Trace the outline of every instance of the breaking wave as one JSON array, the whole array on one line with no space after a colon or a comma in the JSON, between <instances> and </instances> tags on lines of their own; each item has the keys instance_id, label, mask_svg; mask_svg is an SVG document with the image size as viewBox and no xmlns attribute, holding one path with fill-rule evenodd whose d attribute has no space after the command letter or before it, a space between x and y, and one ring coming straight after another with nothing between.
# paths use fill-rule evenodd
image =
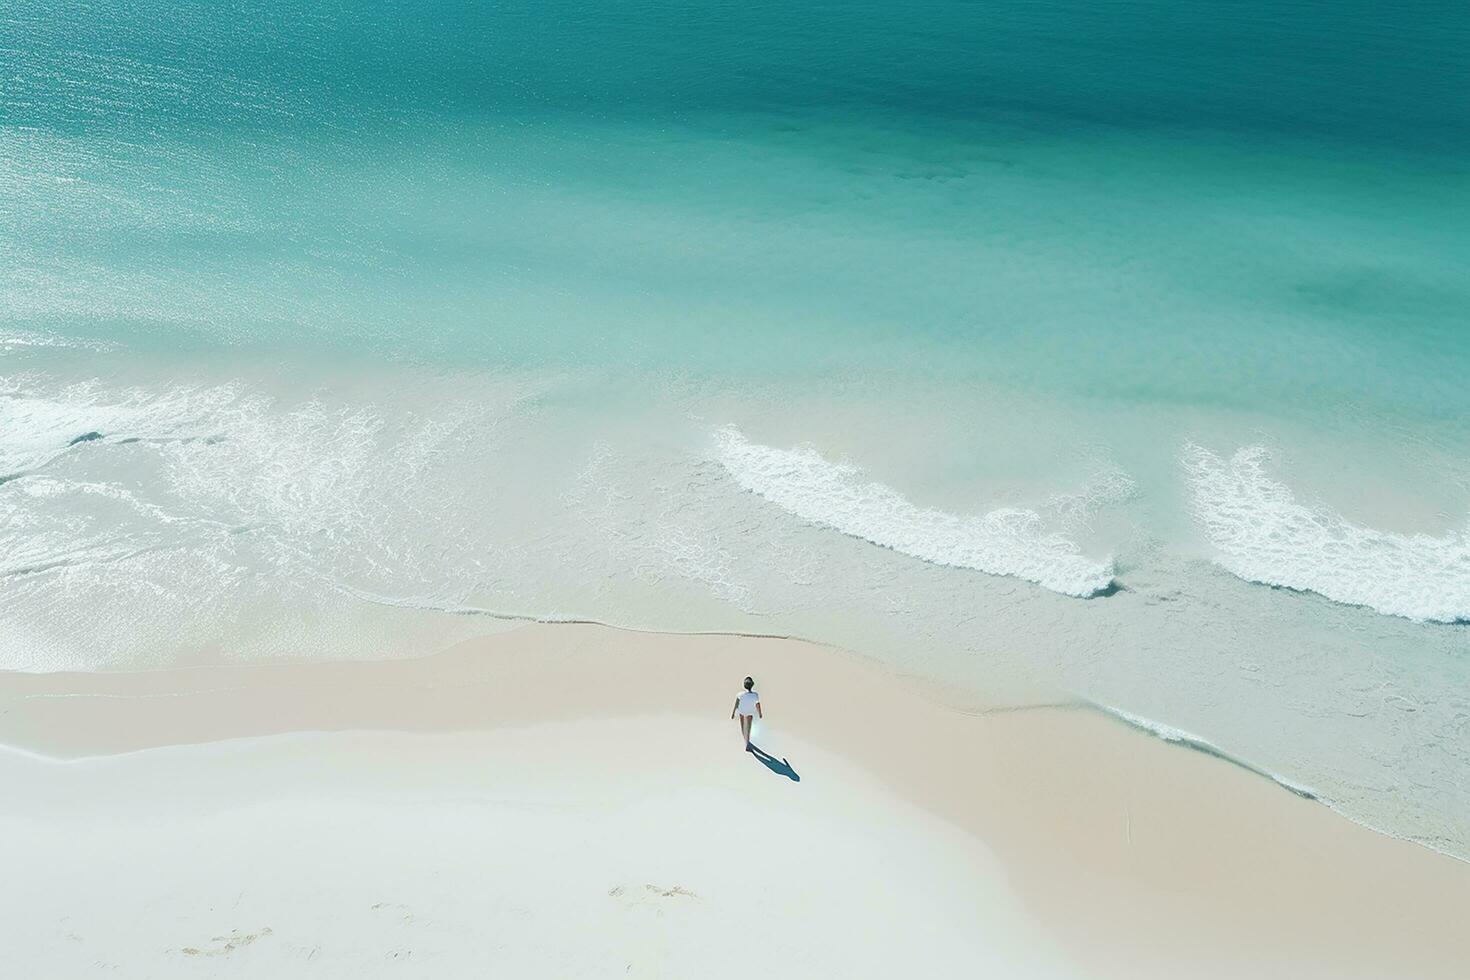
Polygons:
<instances>
[{"instance_id":1,"label":"breaking wave","mask_svg":"<svg viewBox=\"0 0 1470 980\"><path fill-rule=\"evenodd\" d=\"M1298 502L1290 489L1268 476L1264 468L1269 456L1263 447L1245 447L1226 459L1195 444L1187 444L1181 458L1189 479L1193 515L1208 537L1220 566L1248 581L1316 593L1334 601L1418 621L1453 623L1470 620L1470 535L1463 531L1442 536L1392 533L1358 525L1325 508Z\"/></svg>"},{"instance_id":2,"label":"breaking wave","mask_svg":"<svg viewBox=\"0 0 1470 980\"><path fill-rule=\"evenodd\" d=\"M1115 579L1112 559L1098 561L1082 554L1076 543L1051 530L1037 511L1018 507L1003 507L982 514L964 515L915 505L893 488L865 480L856 466L831 462L810 448L781 449L751 442L733 427L723 427L714 434L717 458L741 487L764 498L808 523L847 534L931 563L1023 579L1062 594L1088 598L1110 590Z\"/></svg>"}]
</instances>

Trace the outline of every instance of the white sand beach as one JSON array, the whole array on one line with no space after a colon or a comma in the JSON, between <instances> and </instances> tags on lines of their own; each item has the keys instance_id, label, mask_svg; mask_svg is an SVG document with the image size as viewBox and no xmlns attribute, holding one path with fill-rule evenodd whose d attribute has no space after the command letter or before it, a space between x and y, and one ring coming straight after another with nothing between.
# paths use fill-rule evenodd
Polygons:
<instances>
[{"instance_id":1,"label":"white sand beach","mask_svg":"<svg viewBox=\"0 0 1470 980\"><path fill-rule=\"evenodd\" d=\"M436 656L392 661L201 667L130 673L0 674L0 773L8 792L0 818L2 977L518 977L929 976L1078 977L1463 977L1470 958L1470 865L1371 831L1230 763L1149 737L1087 709L1045 708L983 714L841 651L792 640L637 633L585 625L536 625L469 642ZM730 706L744 673L756 676L768 718L755 731L771 765L742 753Z\"/></svg>"}]
</instances>

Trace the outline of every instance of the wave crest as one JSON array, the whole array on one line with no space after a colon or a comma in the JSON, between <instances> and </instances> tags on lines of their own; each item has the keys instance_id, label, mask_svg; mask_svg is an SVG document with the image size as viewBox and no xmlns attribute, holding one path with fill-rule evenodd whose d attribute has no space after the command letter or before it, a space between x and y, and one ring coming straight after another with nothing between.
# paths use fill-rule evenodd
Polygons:
<instances>
[{"instance_id":1,"label":"wave crest","mask_svg":"<svg viewBox=\"0 0 1470 980\"><path fill-rule=\"evenodd\" d=\"M1316 593L1334 601L1420 621L1453 623L1470 620L1470 536L1463 532L1442 536L1396 534L1358 525L1326 509L1299 503L1290 489L1266 475L1267 449L1257 446L1242 448L1227 460L1191 442L1185 448L1181 460L1189 479L1193 514L1217 553L1216 562L1240 579Z\"/></svg>"},{"instance_id":2,"label":"wave crest","mask_svg":"<svg viewBox=\"0 0 1470 980\"><path fill-rule=\"evenodd\" d=\"M1037 511L1009 506L978 515L961 515L915 505L897 491L880 483L864 481L860 470L852 465L831 462L810 448L781 449L750 442L736 428L727 426L715 432L716 457L741 487L768 500L812 525L832 529L931 563L1023 579L1063 594L1087 598L1108 591L1114 583L1113 561L1086 558L1075 543L1049 530Z\"/></svg>"}]
</instances>

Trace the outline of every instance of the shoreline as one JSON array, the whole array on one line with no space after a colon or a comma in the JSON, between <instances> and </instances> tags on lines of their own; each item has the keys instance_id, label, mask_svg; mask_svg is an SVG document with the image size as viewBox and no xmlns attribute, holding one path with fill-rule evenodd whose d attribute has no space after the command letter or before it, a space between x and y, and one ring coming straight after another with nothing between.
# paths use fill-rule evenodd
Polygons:
<instances>
[{"instance_id":1,"label":"shoreline","mask_svg":"<svg viewBox=\"0 0 1470 980\"><path fill-rule=\"evenodd\" d=\"M1079 696L1058 700L986 705L975 694L928 677L900 671L876 658L828 642L799 635L726 629L682 630L622 625L595 619L576 617L558 618L526 613L510 613L474 607L405 606L355 591L353 597L395 608L410 608L453 616L482 617L508 624L504 631L448 642L441 651L408 659L423 659L525 627L583 627L653 637L709 637L793 643L817 649L881 673L941 707L965 713L994 714L1047 709L1089 711L1141 735L1225 762L1303 799L1320 805L1335 815L1367 830L1470 866L1470 858L1368 822L1334 805L1309 786L1241 757L1200 736L1105 703ZM174 666L90 671L0 671L0 675L70 676L142 674L233 669L241 665L224 662L206 662ZM252 664L261 667L288 667L302 662L295 659ZM32 753L38 758L62 761L69 757ZM350 664L363 661L337 659L314 662ZM0 740L0 748L17 748Z\"/></svg>"},{"instance_id":2,"label":"shoreline","mask_svg":"<svg viewBox=\"0 0 1470 980\"><path fill-rule=\"evenodd\" d=\"M1365 827L1230 760L1151 733L1085 704L979 712L948 704L941 687L886 672L856 654L804 641L711 634L662 634L586 625L542 624L495 633L416 660L237 665L94 674L0 674L0 743L44 756L30 761L41 768L82 769L124 756L145 761L185 747L207 756L262 739L355 737L363 732L405 740L464 739L558 725L655 723L729 739L730 762L741 764L725 702L743 673L755 674L767 703L767 719L756 737L804 772L803 793L813 777L796 751L837 758L869 775L888 794L958 830L995 857L1005 889L1088 976L1160 975L1183 966L1225 977L1292 967L1283 975L1458 977L1470 946L1457 932L1455 909L1470 907L1470 867L1452 856Z\"/></svg>"}]
</instances>

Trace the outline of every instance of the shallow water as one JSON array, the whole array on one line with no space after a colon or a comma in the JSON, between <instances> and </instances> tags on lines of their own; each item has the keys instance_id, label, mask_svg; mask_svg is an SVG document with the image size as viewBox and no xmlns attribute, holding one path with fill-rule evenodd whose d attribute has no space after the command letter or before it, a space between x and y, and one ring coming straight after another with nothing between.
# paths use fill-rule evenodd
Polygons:
<instances>
[{"instance_id":1,"label":"shallow water","mask_svg":"<svg viewBox=\"0 0 1470 980\"><path fill-rule=\"evenodd\" d=\"M1470 336L1467 19L1459 7L1281 4L616 5L264 5L224 17L208 6L25 3L0 13L7 76L0 111L0 664L19 669L104 669L225 657L388 656L497 626L490 614L802 635L855 648L1001 704L1080 696L1200 740L1314 793L1354 818L1465 857L1470 843Z\"/></svg>"}]
</instances>

